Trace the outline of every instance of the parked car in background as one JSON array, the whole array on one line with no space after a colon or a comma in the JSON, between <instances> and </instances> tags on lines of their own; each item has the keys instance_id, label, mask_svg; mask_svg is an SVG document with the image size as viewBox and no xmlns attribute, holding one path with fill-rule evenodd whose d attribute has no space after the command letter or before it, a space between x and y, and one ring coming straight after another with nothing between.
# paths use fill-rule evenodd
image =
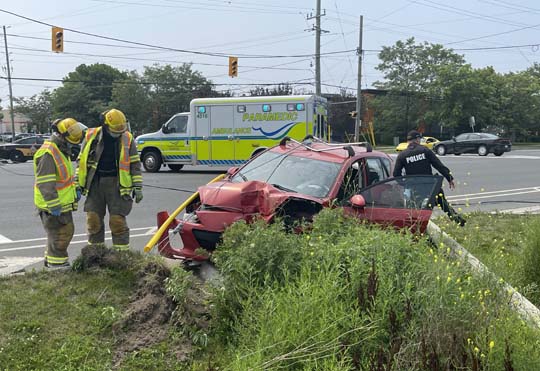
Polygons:
<instances>
[{"instance_id":1,"label":"parked car in background","mask_svg":"<svg viewBox=\"0 0 540 371\"><path fill-rule=\"evenodd\" d=\"M438 143L440 141L439 140L433 137L425 136L421 138L421 140L420 144L430 149L433 149L434 145ZM406 149L408 145L408 142L402 142L396 148L397 153Z\"/></svg>"},{"instance_id":2,"label":"parked car in background","mask_svg":"<svg viewBox=\"0 0 540 371\"><path fill-rule=\"evenodd\" d=\"M48 135L35 135L17 140L13 143L0 144L0 158L4 159L8 159L14 162L25 162L32 159L34 155L46 139L47 140L50 136ZM80 151L80 145L71 145L71 160L75 161Z\"/></svg>"},{"instance_id":3,"label":"parked car in background","mask_svg":"<svg viewBox=\"0 0 540 371\"><path fill-rule=\"evenodd\" d=\"M259 217L269 223L280 217L289 230L296 231L299 222L310 222L318 212L327 207L341 207L348 214L362 220L389 226L423 232L431 216L434 196L441 186L442 177L426 175L409 176L392 178L392 163L388 155L357 144L331 144L315 140L300 143L285 137L279 145L274 146L251 159L240 168L230 168L225 179L200 187L198 196L189 203L181 220L176 219L167 227L174 230L173 235L166 231L159 237L158 250L164 256L193 263L208 259L210 253L217 248L226 227L240 220L251 221ZM178 232L182 240L182 248L176 248L170 244L170 237ZM159 227L168 217L168 212L159 212L158 217Z\"/></svg>"},{"instance_id":4,"label":"parked car in background","mask_svg":"<svg viewBox=\"0 0 540 371\"><path fill-rule=\"evenodd\" d=\"M486 133L463 133L449 140L439 142L434 145L433 149L438 155L442 156L446 154L452 154L459 155L463 153L476 153L481 156L485 156L492 153L499 157L505 152L510 152L512 145L510 140L502 138L494 134Z\"/></svg>"}]
</instances>

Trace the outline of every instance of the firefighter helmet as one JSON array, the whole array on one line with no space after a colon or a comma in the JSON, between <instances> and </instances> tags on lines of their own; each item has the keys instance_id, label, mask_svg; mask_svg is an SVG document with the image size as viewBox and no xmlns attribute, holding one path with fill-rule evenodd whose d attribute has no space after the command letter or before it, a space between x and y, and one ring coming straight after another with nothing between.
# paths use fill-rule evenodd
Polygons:
<instances>
[{"instance_id":1,"label":"firefighter helmet","mask_svg":"<svg viewBox=\"0 0 540 371\"><path fill-rule=\"evenodd\" d=\"M108 128L111 133L117 134L121 134L127 130L127 120L123 112L119 110L115 109L111 109L104 112L103 115L103 122Z\"/></svg>"},{"instance_id":2,"label":"firefighter helmet","mask_svg":"<svg viewBox=\"0 0 540 371\"><path fill-rule=\"evenodd\" d=\"M82 141L83 133L87 128L86 126L72 118L67 118L60 120L55 120L53 123L53 129L69 142L73 144L78 144Z\"/></svg>"}]
</instances>

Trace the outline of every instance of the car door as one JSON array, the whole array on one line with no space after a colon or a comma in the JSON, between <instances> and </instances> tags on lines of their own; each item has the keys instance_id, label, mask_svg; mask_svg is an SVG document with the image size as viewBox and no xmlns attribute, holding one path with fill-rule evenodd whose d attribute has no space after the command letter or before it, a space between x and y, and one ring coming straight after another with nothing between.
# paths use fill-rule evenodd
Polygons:
<instances>
[{"instance_id":1,"label":"car door","mask_svg":"<svg viewBox=\"0 0 540 371\"><path fill-rule=\"evenodd\" d=\"M473 133L469 135L466 146L465 151L467 153L476 153L478 145L482 142L481 136L478 134Z\"/></svg>"},{"instance_id":2,"label":"car door","mask_svg":"<svg viewBox=\"0 0 540 371\"><path fill-rule=\"evenodd\" d=\"M360 190L358 195L353 196L345 209L347 213L354 215L360 219L383 225L401 229L406 228L414 232L424 232L430 219L435 202L435 196L441 188L443 178L438 175L415 175L390 178Z\"/></svg>"},{"instance_id":3,"label":"car door","mask_svg":"<svg viewBox=\"0 0 540 371\"><path fill-rule=\"evenodd\" d=\"M461 134L456 137L453 145L454 149L454 153L465 153L468 144L467 144L469 136L468 134Z\"/></svg>"},{"instance_id":4,"label":"car door","mask_svg":"<svg viewBox=\"0 0 540 371\"><path fill-rule=\"evenodd\" d=\"M164 126L164 131L166 134L162 147L162 152L167 162L183 162L181 161L190 162L190 154L189 137L187 131L188 115L176 115L169 120Z\"/></svg>"}]
</instances>

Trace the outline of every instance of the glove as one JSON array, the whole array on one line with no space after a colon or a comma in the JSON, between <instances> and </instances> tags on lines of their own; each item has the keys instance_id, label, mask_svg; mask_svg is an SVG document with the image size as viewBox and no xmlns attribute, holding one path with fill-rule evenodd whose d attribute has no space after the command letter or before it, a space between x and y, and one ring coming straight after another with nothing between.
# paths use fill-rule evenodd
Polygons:
<instances>
[{"instance_id":1,"label":"glove","mask_svg":"<svg viewBox=\"0 0 540 371\"><path fill-rule=\"evenodd\" d=\"M55 208L54 208L50 210L50 214L54 216L58 216L57 217L61 215L61 209L62 211L61 207L57 207Z\"/></svg>"},{"instance_id":2,"label":"glove","mask_svg":"<svg viewBox=\"0 0 540 371\"><path fill-rule=\"evenodd\" d=\"M82 191L80 187L76 187L76 202L79 202L82 196Z\"/></svg>"},{"instance_id":3,"label":"glove","mask_svg":"<svg viewBox=\"0 0 540 371\"><path fill-rule=\"evenodd\" d=\"M134 188L133 192L133 196L134 198L136 203L138 203L143 199L143 195L142 190L141 188Z\"/></svg>"}]
</instances>

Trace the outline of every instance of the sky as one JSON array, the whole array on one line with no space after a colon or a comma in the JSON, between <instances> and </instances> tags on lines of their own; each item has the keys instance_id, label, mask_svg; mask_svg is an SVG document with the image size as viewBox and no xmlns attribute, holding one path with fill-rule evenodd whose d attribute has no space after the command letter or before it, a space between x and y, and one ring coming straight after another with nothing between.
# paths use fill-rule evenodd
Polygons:
<instances>
[{"instance_id":1,"label":"sky","mask_svg":"<svg viewBox=\"0 0 540 371\"><path fill-rule=\"evenodd\" d=\"M315 91L315 35L313 31L316 0L194 0L31 0L9 1L0 1L0 25L6 25L14 97L26 97L61 85L59 81L80 64L105 63L122 70L143 70L144 65L193 63L193 68L215 83L217 90L229 90L238 95L247 92L256 84L291 83L297 92ZM536 0L399 0L374 1L346 0L321 0L321 28L325 31L321 38L321 76L323 93L336 93L343 89L355 94L357 83L357 49L359 41L359 17L364 16L363 41L362 88L372 88L374 82L384 78L375 68L378 63L377 51L398 41L412 37L421 42L439 43L464 55L467 62L478 68L492 65L498 72L520 71L540 61L540 3ZM51 52L51 25L64 27L64 53ZM7 79L0 78L0 106L8 107L9 93ZM228 55L238 56L239 73L237 78L228 77ZM6 58L4 48L0 48L0 77L6 76ZM4 12L12 12L29 20Z\"/></svg>"}]
</instances>

